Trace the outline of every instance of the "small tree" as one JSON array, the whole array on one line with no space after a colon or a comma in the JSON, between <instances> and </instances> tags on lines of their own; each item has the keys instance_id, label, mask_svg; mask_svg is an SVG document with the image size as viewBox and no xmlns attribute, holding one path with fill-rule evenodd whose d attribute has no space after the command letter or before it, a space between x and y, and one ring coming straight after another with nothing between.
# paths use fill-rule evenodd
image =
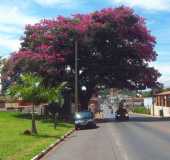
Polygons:
<instances>
[{"instance_id":1,"label":"small tree","mask_svg":"<svg viewBox=\"0 0 170 160\"><path fill-rule=\"evenodd\" d=\"M35 119L35 107L41 103L48 103L46 102L57 100L58 96L58 91L62 87L59 87L59 89L56 88L58 87L50 88L45 88L43 84L43 78L39 76L31 74L32 73L26 73L22 75L21 74L20 78L7 89L7 95L13 96L14 97L18 99L20 98L21 99L32 103L32 134L37 134L37 131ZM64 84L60 85L63 86Z\"/></svg>"},{"instance_id":2,"label":"small tree","mask_svg":"<svg viewBox=\"0 0 170 160\"><path fill-rule=\"evenodd\" d=\"M54 128L56 128L56 120L57 120L56 116L57 116L56 114L58 110L57 108L60 107L62 107L64 103L64 99L62 95L62 92L66 84L66 82L64 82L59 85L60 86L50 88L47 90L48 94L47 92L48 98L48 102L50 103L49 106L50 111L52 114L54 119L53 123L54 121Z\"/></svg>"}]
</instances>

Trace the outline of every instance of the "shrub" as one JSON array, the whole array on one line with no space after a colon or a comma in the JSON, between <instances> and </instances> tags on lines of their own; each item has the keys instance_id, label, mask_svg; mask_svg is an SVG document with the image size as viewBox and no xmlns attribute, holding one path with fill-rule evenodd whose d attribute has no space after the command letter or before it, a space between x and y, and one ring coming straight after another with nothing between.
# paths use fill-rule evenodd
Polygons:
<instances>
[{"instance_id":1,"label":"shrub","mask_svg":"<svg viewBox=\"0 0 170 160\"><path fill-rule=\"evenodd\" d=\"M135 108L134 106L133 112L138 113L146 114L150 114L150 109L148 108L143 107L145 106L136 106Z\"/></svg>"}]
</instances>

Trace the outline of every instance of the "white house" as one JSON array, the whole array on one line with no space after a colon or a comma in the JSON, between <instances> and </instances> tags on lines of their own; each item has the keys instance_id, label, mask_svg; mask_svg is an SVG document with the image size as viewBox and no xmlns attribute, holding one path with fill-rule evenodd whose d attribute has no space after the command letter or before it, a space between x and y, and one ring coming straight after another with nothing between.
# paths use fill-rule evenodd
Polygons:
<instances>
[{"instance_id":1,"label":"white house","mask_svg":"<svg viewBox=\"0 0 170 160\"><path fill-rule=\"evenodd\" d=\"M154 107L151 108L151 112L153 115L153 111L155 116L159 116L170 117L170 91L165 91L167 92L163 92L156 94L155 93L154 100Z\"/></svg>"}]
</instances>

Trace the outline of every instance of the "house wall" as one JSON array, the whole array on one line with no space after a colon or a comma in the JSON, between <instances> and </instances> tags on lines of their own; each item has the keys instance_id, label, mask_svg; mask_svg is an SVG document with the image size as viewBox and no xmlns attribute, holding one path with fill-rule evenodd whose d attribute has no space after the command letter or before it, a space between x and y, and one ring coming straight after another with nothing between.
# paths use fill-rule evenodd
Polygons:
<instances>
[{"instance_id":1,"label":"house wall","mask_svg":"<svg viewBox=\"0 0 170 160\"><path fill-rule=\"evenodd\" d=\"M43 105L40 105L35 107L35 112L36 114L41 115L44 113L44 109ZM32 113L32 106L27 106L25 107L22 108L22 113Z\"/></svg>"},{"instance_id":2,"label":"house wall","mask_svg":"<svg viewBox=\"0 0 170 160\"><path fill-rule=\"evenodd\" d=\"M90 110L94 113L96 113L99 109L98 98L97 97L93 97L89 100L88 109Z\"/></svg>"},{"instance_id":3,"label":"house wall","mask_svg":"<svg viewBox=\"0 0 170 160\"><path fill-rule=\"evenodd\" d=\"M153 104L152 103L152 97L148 97L144 98L144 106L147 108L151 108Z\"/></svg>"},{"instance_id":4,"label":"house wall","mask_svg":"<svg viewBox=\"0 0 170 160\"><path fill-rule=\"evenodd\" d=\"M29 102L29 105L21 105L21 103L15 102L17 103L11 102L13 103L7 102L6 102L2 105L4 105L3 109L2 107L0 107L0 111L10 111L19 110L23 112L24 113L31 113L32 111L32 104L31 106ZM44 106L43 106L44 104L38 106L36 106L35 109L36 114L39 114L40 115L44 113Z\"/></svg>"},{"instance_id":5,"label":"house wall","mask_svg":"<svg viewBox=\"0 0 170 160\"><path fill-rule=\"evenodd\" d=\"M13 103L7 102L6 101L5 106L6 109L11 108L18 108L19 107L18 103Z\"/></svg>"},{"instance_id":6,"label":"house wall","mask_svg":"<svg viewBox=\"0 0 170 160\"><path fill-rule=\"evenodd\" d=\"M154 105L154 116L160 117L160 110L163 110L163 113L164 117L170 117L170 107L166 107ZM153 108L151 108L151 114L153 114Z\"/></svg>"},{"instance_id":7,"label":"house wall","mask_svg":"<svg viewBox=\"0 0 170 160\"><path fill-rule=\"evenodd\" d=\"M156 95L154 99L154 115L160 117L160 112L162 109L163 113L163 116L166 117L170 117L170 95L168 94L163 94L161 95ZM153 115L153 107L151 107L151 112Z\"/></svg>"}]
</instances>

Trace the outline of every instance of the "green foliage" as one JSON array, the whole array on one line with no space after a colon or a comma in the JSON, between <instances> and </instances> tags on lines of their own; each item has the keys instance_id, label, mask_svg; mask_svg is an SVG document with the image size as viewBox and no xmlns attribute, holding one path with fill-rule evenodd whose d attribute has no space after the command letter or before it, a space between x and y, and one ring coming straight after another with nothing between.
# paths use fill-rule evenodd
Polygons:
<instances>
[{"instance_id":1,"label":"green foliage","mask_svg":"<svg viewBox=\"0 0 170 160\"><path fill-rule=\"evenodd\" d=\"M152 97L152 91L150 90L151 91L146 91L142 92L143 97Z\"/></svg>"},{"instance_id":2,"label":"green foliage","mask_svg":"<svg viewBox=\"0 0 170 160\"><path fill-rule=\"evenodd\" d=\"M0 102L10 102L8 103L12 102L11 103L16 101L14 98L5 96L0 96Z\"/></svg>"},{"instance_id":3,"label":"green foliage","mask_svg":"<svg viewBox=\"0 0 170 160\"><path fill-rule=\"evenodd\" d=\"M106 98L106 97L109 93L109 89L103 89L99 90L99 93L101 96Z\"/></svg>"},{"instance_id":4,"label":"green foliage","mask_svg":"<svg viewBox=\"0 0 170 160\"><path fill-rule=\"evenodd\" d=\"M137 113L146 114L151 114L150 111L150 109L148 108L146 108L142 106L137 107L137 105L133 110L133 112Z\"/></svg>"},{"instance_id":5,"label":"green foliage","mask_svg":"<svg viewBox=\"0 0 170 160\"><path fill-rule=\"evenodd\" d=\"M58 103L61 107L64 103L64 99L62 95L62 92L64 88L67 83L66 82L62 82L59 86L49 88L48 90L47 88L47 94L48 98L47 98L51 104L51 102Z\"/></svg>"},{"instance_id":6,"label":"green foliage","mask_svg":"<svg viewBox=\"0 0 170 160\"><path fill-rule=\"evenodd\" d=\"M160 92L169 91L170 91L170 90L169 86L168 88L161 89Z\"/></svg>"},{"instance_id":7,"label":"green foliage","mask_svg":"<svg viewBox=\"0 0 170 160\"><path fill-rule=\"evenodd\" d=\"M120 92L121 94L130 96L135 97L137 93L137 91L135 89L134 91L126 89L122 89Z\"/></svg>"},{"instance_id":8,"label":"green foliage","mask_svg":"<svg viewBox=\"0 0 170 160\"><path fill-rule=\"evenodd\" d=\"M62 102L63 100L61 93L66 83L64 82L60 85L55 87L47 88L43 85L43 78L39 76L35 75L31 73L26 73L22 75L21 75L19 79L8 88L6 94L17 99L21 99L27 101L27 102L31 102L34 104L38 104L44 102L44 103L51 102Z\"/></svg>"},{"instance_id":9,"label":"green foliage","mask_svg":"<svg viewBox=\"0 0 170 160\"><path fill-rule=\"evenodd\" d=\"M25 101L33 103L32 104L32 134L37 134L37 132L35 120L35 112L34 108L36 104L37 105L41 103L56 102L58 99L58 102L61 102L62 98L61 96L61 92L66 83L63 83L59 86L51 88L46 88L43 84L43 78L39 76L35 75L31 73L26 73L22 75L21 75L19 79L8 88L6 94L13 97L17 99L21 99Z\"/></svg>"},{"instance_id":10,"label":"green foliage","mask_svg":"<svg viewBox=\"0 0 170 160\"><path fill-rule=\"evenodd\" d=\"M27 73L22 75L21 74L20 79L19 79L8 88L6 94L12 97L15 97L16 99L20 99L37 104L37 103L46 101L45 94L45 89L42 85L42 83L43 79L41 77L34 75L30 73Z\"/></svg>"}]
</instances>

